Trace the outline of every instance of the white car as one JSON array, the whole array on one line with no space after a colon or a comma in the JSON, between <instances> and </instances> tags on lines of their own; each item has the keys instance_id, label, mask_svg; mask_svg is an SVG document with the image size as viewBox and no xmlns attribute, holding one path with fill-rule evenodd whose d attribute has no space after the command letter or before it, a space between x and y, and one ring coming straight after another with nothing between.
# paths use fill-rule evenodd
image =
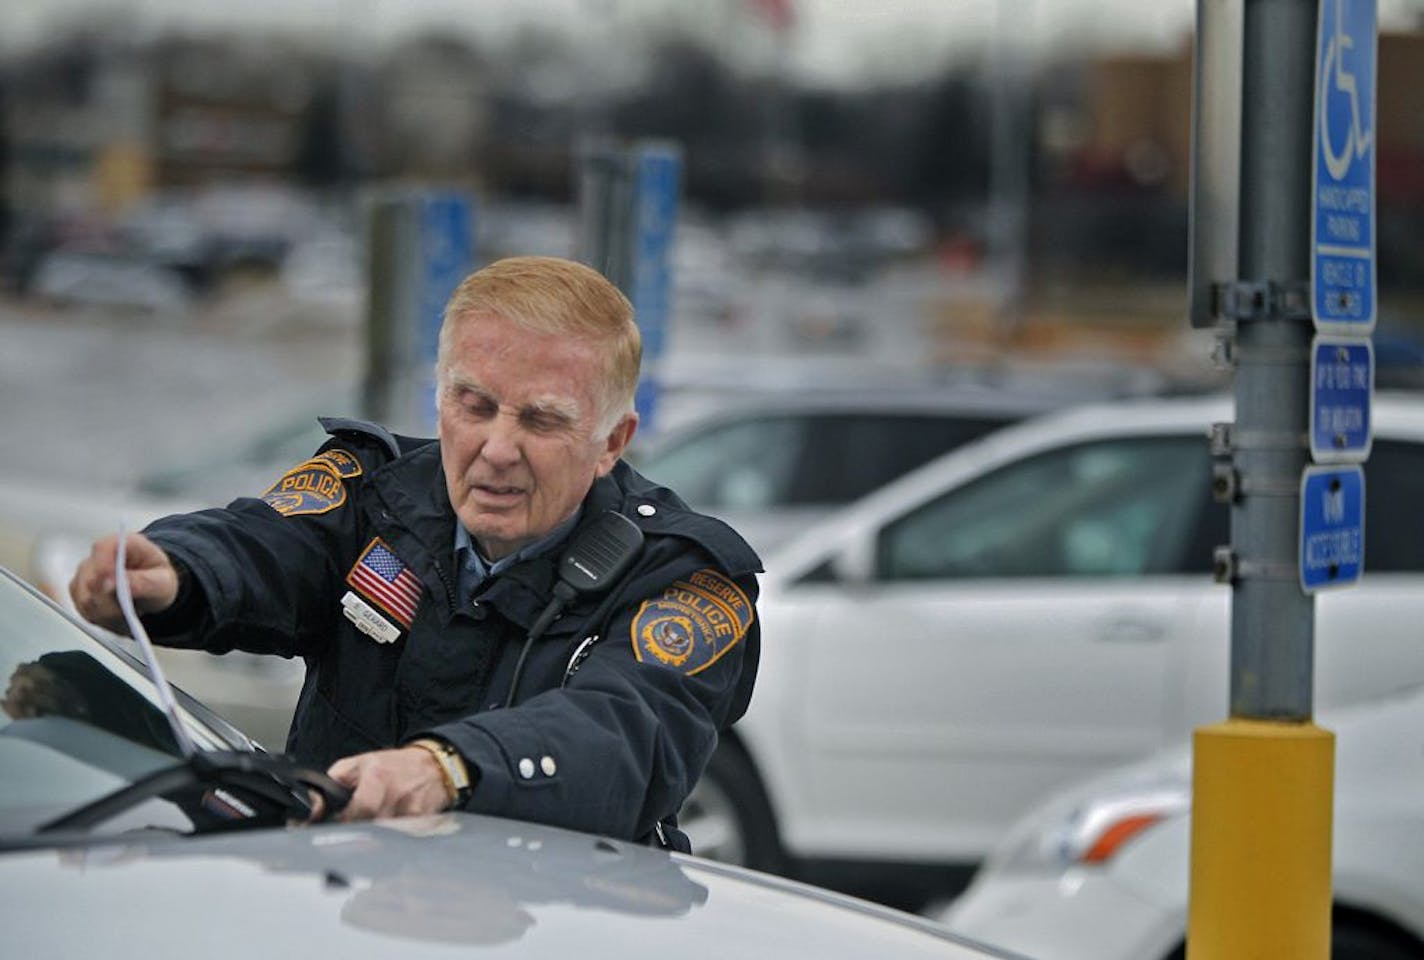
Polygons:
<instances>
[{"instance_id":1,"label":"white car","mask_svg":"<svg viewBox=\"0 0 1424 960\"><path fill-rule=\"evenodd\" d=\"M1074 779L1148 754L1227 714L1230 588L1212 579L1212 549L1229 541L1227 506L1212 501L1209 427L1233 418L1229 398L1179 398L1081 407L1002 429L933 461L833 517L769 558L760 602L763 662L750 711L725 739L683 817L697 850L826 882L821 867L849 867L850 890L886 863L903 876L916 864L959 884L1011 823L1052 790ZM1424 400L1379 394L1374 405L1375 439L1367 474L1366 571L1360 586L1319 596L1316 606L1316 705L1324 707L1368 699L1424 678L1424 536L1424 502L1416 492L1424 467Z\"/></svg>"},{"instance_id":2,"label":"white car","mask_svg":"<svg viewBox=\"0 0 1424 960\"><path fill-rule=\"evenodd\" d=\"M991 390L904 389L892 391L843 390L751 395L735 401L721 400L715 408L641 446L629 459L640 472L673 489L697 509L725 519L764 555L828 514L962 443L1049 408L1048 399Z\"/></svg>"},{"instance_id":3,"label":"white car","mask_svg":"<svg viewBox=\"0 0 1424 960\"><path fill-rule=\"evenodd\" d=\"M1122 378L1092 379L1042 374L1004 374L988 378L943 381L898 371L892 374L832 367L793 365L746 372L749 383L729 392L726 383L744 379L730 374L713 388L690 382L665 390L651 435L637 438L628 458L640 472L674 490L697 509L726 520L765 557L816 521L944 453L1000 427L1071 404L1147 390L1149 383Z\"/></svg>"},{"instance_id":4,"label":"white car","mask_svg":"<svg viewBox=\"0 0 1424 960\"><path fill-rule=\"evenodd\" d=\"M1190 752L1184 746L1056 795L1007 834L968 891L939 916L952 930L1031 955L1071 960L1179 960L1188 920L1191 775ZM1320 718L1320 725L1336 734L1333 848L1333 960L1410 960L1424 955L1424 732L1424 687L1406 694Z\"/></svg>"}]
</instances>

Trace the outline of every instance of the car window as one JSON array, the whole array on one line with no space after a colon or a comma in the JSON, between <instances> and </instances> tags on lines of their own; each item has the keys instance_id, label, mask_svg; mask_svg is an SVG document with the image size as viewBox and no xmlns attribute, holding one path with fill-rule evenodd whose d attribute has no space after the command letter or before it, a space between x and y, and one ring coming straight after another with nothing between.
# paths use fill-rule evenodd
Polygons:
<instances>
[{"instance_id":1,"label":"car window","mask_svg":"<svg viewBox=\"0 0 1424 960\"><path fill-rule=\"evenodd\" d=\"M1008 421L985 416L867 413L815 417L806 421L802 455L787 502L791 504L821 505L844 504L868 494L884 484L954 448L994 430Z\"/></svg>"},{"instance_id":2,"label":"car window","mask_svg":"<svg viewBox=\"0 0 1424 960\"><path fill-rule=\"evenodd\" d=\"M804 423L788 416L753 419L714 426L640 459L639 470L652 479L677 491L686 501L704 508L762 508L787 502L795 466L805 440Z\"/></svg>"},{"instance_id":3,"label":"car window","mask_svg":"<svg viewBox=\"0 0 1424 960\"><path fill-rule=\"evenodd\" d=\"M1365 572L1424 572L1424 503L1419 494L1419 478L1424 476L1424 445L1376 439L1365 467L1366 486L1365 503Z\"/></svg>"},{"instance_id":4,"label":"car window","mask_svg":"<svg viewBox=\"0 0 1424 960\"><path fill-rule=\"evenodd\" d=\"M1209 499L1209 456L1205 440L1197 437L1132 438L1075 445L1013 463L898 518L882 531L878 546L878 575L887 580L983 577L1096 577L1206 571L1210 555L1201 556L1201 529Z\"/></svg>"},{"instance_id":5,"label":"car window","mask_svg":"<svg viewBox=\"0 0 1424 960\"><path fill-rule=\"evenodd\" d=\"M675 490L692 504L705 509L762 509L791 506L827 506L847 503L949 450L1005 424L1008 418L981 414L816 412L767 415L712 426L649 453L638 461L640 471Z\"/></svg>"},{"instance_id":6,"label":"car window","mask_svg":"<svg viewBox=\"0 0 1424 960\"><path fill-rule=\"evenodd\" d=\"M95 640L39 599L6 577L0 577L0 668L3 672L4 694L0 702L0 834L23 834L48 820L174 763L180 752L147 678L122 656ZM106 829L120 830L138 826L188 831L194 823L177 804L156 798L106 825ZM201 745L223 746L215 736L190 723L190 732Z\"/></svg>"}]
</instances>

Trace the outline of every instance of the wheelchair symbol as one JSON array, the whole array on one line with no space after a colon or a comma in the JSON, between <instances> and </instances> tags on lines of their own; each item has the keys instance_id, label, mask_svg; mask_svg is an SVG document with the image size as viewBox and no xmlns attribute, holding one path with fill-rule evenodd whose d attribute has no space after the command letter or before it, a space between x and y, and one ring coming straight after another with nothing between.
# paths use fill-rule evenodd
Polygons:
<instances>
[{"instance_id":1,"label":"wheelchair symbol","mask_svg":"<svg viewBox=\"0 0 1424 960\"><path fill-rule=\"evenodd\" d=\"M1331 177L1338 182L1345 177L1355 159L1364 155L1372 145L1373 131L1363 129L1357 81L1354 73L1347 69L1345 63L1346 51L1354 48L1354 38L1345 31L1344 5L1349 0L1335 0L1334 29L1327 44L1321 72L1324 86L1320 98L1321 143L1325 164ZM1345 133L1344 144L1337 154L1331 130L1329 105L1332 91L1348 98L1351 122Z\"/></svg>"}]
</instances>

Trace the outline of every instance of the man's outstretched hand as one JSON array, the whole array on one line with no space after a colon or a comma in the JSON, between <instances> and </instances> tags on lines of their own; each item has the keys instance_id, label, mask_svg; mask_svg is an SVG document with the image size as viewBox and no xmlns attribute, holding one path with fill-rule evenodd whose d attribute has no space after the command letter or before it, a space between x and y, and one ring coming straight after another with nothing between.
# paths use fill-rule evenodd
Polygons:
<instances>
[{"instance_id":1,"label":"man's outstretched hand","mask_svg":"<svg viewBox=\"0 0 1424 960\"><path fill-rule=\"evenodd\" d=\"M116 565L118 535L108 535L94 542L90 555L78 566L69 588L77 610L86 620L120 634L128 634L117 596ZM134 607L139 614L157 613L170 607L177 597L179 586L177 571L165 552L142 534L133 533L125 536L125 560Z\"/></svg>"}]
</instances>

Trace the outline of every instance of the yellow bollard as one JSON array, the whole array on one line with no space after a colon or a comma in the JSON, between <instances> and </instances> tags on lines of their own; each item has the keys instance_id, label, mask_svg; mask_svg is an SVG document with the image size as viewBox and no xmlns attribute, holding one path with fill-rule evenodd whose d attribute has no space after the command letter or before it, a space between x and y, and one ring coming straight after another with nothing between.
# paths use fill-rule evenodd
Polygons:
<instances>
[{"instance_id":1,"label":"yellow bollard","mask_svg":"<svg viewBox=\"0 0 1424 960\"><path fill-rule=\"evenodd\" d=\"M1196 730L1194 737L1191 862L1187 960L1330 960L1331 844L1333 797L1334 734L1312 724L1235 719Z\"/></svg>"}]
</instances>

